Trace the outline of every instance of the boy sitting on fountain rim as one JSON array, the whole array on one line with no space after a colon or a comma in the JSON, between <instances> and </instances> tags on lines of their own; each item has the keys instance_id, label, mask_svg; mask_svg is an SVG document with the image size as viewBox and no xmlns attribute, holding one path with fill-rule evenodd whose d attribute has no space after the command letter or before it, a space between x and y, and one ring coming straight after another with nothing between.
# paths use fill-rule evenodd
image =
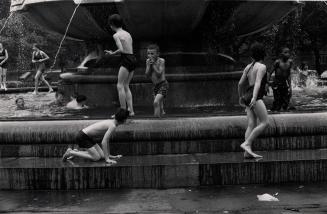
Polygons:
<instances>
[{"instance_id":1,"label":"boy sitting on fountain rim","mask_svg":"<svg viewBox=\"0 0 327 214\"><path fill-rule=\"evenodd\" d=\"M154 44L147 46L147 52L146 69L145 74L147 77L151 77L151 79L154 85L153 91L154 99L154 116L156 117L160 117L164 114L165 114L163 106L164 98L166 98L167 93L169 86L169 85L165 77L165 61L164 59L159 57L160 49L159 51L159 46L155 44Z\"/></svg>"},{"instance_id":2,"label":"boy sitting on fountain rim","mask_svg":"<svg viewBox=\"0 0 327 214\"><path fill-rule=\"evenodd\" d=\"M75 157L79 157L87 159L94 161L98 161L103 158L105 159L106 163L111 164L117 164L116 160L122 157L121 155L115 155L117 156L110 155L109 140L112 134L115 130L117 126L123 124L126 120L129 114L125 109L120 109L115 115L114 119L100 121L85 128L79 131L76 137L76 144L78 144L79 148L86 149L86 151L81 151L74 149L68 148L63 156L62 160L64 161L71 158ZM103 133L104 131L105 133L101 143L102 148L91 138L98 136Z\"/></svg>"}]
</instances>

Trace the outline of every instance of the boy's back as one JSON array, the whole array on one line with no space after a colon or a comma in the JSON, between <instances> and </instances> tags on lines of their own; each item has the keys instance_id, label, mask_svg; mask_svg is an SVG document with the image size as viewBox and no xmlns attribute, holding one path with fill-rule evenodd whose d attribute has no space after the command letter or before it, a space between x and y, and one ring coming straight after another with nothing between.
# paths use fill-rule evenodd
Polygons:
<instances>
[{"instance_id":1,"label":"boy's back","mask_svg":"<svg viewBox=\"0 0 327 214\"><path fill-rule=\"evenodd\" d=\"M92 137L101 136L111 127L116 127L114 120L110 119L112 120L106 120L98 122L87 127L83 129L83 132L89 136Z\"/></svg>"},{"instance_id":2,"label":"boy's back","mask_svg":"<svg viewBox=\"0 0 327 214\"><path fill-rule=\"evenodd\" d=\"M123 52L127 54L133 54L133 41L131 35L126 31L122 29L118 31L112 36L115 38L119 39L121 43L123 48Z\"/></svg>"}]
</instances>

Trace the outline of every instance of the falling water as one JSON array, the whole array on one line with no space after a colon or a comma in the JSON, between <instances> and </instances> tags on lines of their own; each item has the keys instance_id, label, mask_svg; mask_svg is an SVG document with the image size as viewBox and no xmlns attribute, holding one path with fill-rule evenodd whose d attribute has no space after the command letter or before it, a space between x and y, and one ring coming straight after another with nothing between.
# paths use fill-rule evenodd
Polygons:
<instances>
[{"instance_id":1,"label":"falling water","mask_svg":"<svg viewBox=\"0 0 327 214\"><path fill-rule=\"evenodd\" d=\"M13 12L11 12L9 16L7 18L5 22L0 31L0 36L2 32L5 28L9 20L13 14Z\"/></svg>"},{"instance_id":2,"label":"falling water","mask_svg":"<svg viewBox=\"0 0 327 214\"><path fill-rule=\"evenodd\" d=\"M59 55L62 45L66 37L70 26L77 10L81 3L80 1L75 8L73 13L67 26L63 37L61 41L55 56L53 64L50 68L51 71L54 67L56 63L58 55Z\"/></svg>"}]
</instances>

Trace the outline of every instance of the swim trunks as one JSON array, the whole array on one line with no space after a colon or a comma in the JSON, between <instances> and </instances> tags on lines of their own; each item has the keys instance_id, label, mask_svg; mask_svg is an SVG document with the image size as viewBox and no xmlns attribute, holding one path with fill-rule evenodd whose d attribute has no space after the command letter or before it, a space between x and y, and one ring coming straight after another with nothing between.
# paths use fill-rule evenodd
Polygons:
<instances>
[{"instance_id":1,"label":"swim trunks","mask_svg":"<svg viewBox=\"0 0 327 214\"><path fill-rule=\"evenodd\" d=\"M76 136L76 143L80 148L84 148L88 149L92 147L97 144L90 138L90 137L81 130L81 132L80 130Z\"/></svg>"},{"instance_id":2,"label":"swim trunks","mask_svg":"<svg viewBox=\"0 0 327 214\"><path fill-rule=\"evenodd\" d=\"M131 72L135 70L137 62L136 57L132 54L128 54L122 53L121 55L121 59L120 66L122 66L126 68L129 72Z\"/></svg>"},{"instance_id":3,"label":"swim trunks","mask_svg":"<svg viewBox=\"0 0 327 214\"><path fill-rule=\"evenodd\" d=\"M166 81L168 80L163 80L165 81L162 81L156 84L155 85L153 89L153 95L156 96L158 94L160 94L164 96L164 98L166 97L169 86L168 82Z\"/></svg>"}]
</instances>

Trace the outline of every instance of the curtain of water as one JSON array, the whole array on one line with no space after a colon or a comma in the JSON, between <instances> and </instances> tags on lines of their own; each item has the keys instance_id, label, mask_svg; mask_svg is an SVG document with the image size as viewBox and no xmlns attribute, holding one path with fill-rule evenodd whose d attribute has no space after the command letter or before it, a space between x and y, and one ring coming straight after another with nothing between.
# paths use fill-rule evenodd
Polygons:
<instances>
[{"instance_id":1,"label":"curtain of water","mask_svg":"<svg viewBox=\"0 0 327 214\"><path fill-rule=\"evenodd\" d=\"M61 41L55 56L53 64L50 68L51 71L54 67L56 63L58 55L59 55L62 45L66 37L70 26L77 10L81 3L82 2L78 3L74 10L74 11L71 17L67 26L63 37Z\"/></svg>"},{"instance_id":2,"label":"curtain of water","mask_svg":"<svg viewBox=\"0 0 327 214\"><path fill-rule=\"evenodd\" d=\"M9 20L13 14L13 12L11 12L9 16L7 18L5 22L0 31L0 36L2 32L5 28Z\"/></svg>"}]
</instances>

